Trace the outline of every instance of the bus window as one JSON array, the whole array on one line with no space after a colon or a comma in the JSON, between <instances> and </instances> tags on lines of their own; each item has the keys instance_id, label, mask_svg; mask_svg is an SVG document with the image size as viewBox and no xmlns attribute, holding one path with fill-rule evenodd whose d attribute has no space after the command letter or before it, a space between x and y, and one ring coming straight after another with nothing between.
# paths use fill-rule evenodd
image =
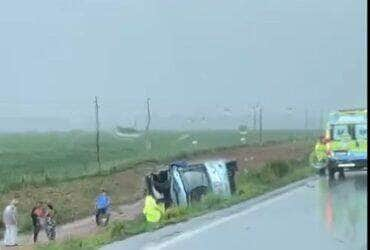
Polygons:
<instances>
[{"instance_id":1,"label":"bus window","mask_svg":"<svg viewBox=\"0 0 370 250\"><path fill-rule=\"evenodd\" d=\"M351 136L349 135L348 126L346 125L340 125L338 124L333 126L332 139L335 140L340 140L344 138L344 137Z\"/></svg>"},{"instance_id":2,"label":"bus window","mask_svg":"<svg viewBox=\"0 0 370 250\"><path fill-rule=\"evenodd\" d=\"M368 140L367 139L367 124L356 124L355 129L356 139Z\"/></svg>"}]
</instances>

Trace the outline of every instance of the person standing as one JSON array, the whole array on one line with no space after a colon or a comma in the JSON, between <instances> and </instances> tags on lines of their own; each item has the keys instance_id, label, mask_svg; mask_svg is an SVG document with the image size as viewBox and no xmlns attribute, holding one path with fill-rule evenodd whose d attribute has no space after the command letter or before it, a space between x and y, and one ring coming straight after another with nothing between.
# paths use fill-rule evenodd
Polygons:
<instances>
[{"instance_id":1,"label":"person standing","mask_svg":"<svg viewBox=\"0 0 370 250\"><path fill-rule=\"evenodd\" d=\"M51 203L47 203L46 210L46 222L45 226L46 234L49 240L55 240L56 234L56 223L54 217L55 219L55 211L53 206Z\"/></svg>"},{"instance_id":2,"label":"person standing","mask_svg":"<svg viewBox=\"0 0 370 250\"><path fill-rule=\"evenodd\" d=\"M31 215L32 221L34 229L34 233L33 238L35 244L37 241L38 235L41 229L44 227L45 223L46 212L44 206L43 202L39 201L33 209L32 208Z\"/></svg>"},{"instance_id":3,"label":"person standing","mask_svg":"<svg viewBox=\"0 0 370 250\"><path fill-rule=\"evenodd\" d=\"M18 202L15 198L5 209L3 213L3 221L5 225L4 242L5 246L11 247L12 246L17 246L17 210L16 206Z\"/></svg>"}]
</instances>

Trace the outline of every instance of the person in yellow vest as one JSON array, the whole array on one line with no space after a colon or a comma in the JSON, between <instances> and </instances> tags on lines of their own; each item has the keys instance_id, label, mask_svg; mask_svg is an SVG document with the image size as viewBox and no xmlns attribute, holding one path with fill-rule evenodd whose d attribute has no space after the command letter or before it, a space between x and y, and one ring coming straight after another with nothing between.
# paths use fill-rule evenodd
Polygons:
<instances>
[{"instance_id":1,"label":"person in yellow vest","mask_svg":"<svg viewBox=\"0 0 370 250\"><path fill-rule=\"evenodd\" d=\"M145 195L145 204L143 209L143 213L145 216L147 221L150 222L156 223L160 221L165 212L165 208L163 203L157 203L153 196L149 194L147 190L146 189L144 193Z\"/></svg>"},{"instance_id":2,"label":"person in yellow vest","mask_svg":"<svg viewBox=\"0 0 370 250\"><path fill-rule=\"evenodd\" d=\"M328 159L327 152L327 144L328 146L327 140L324 136L320 136L320 137L315 146L314 150L311 154L310 156L310 160L311 164L316 165L324 165L320 168L319 168L317 173L320 175L325 175L325 168L326 160Z\"/></svg>"},{"instance_id":3,"label":"person in yellow vest","mask_svg":"<svg viewBox=\"0 0 370 250\"><path fill-rule=\"evenodd\" d=\"M320 136L319 140L315 146L315 151L317 159L320 162L325 161L323 160L327 159L327 152L326 154L327 148L327 141L325 137L324 136Z\"/></svg>"}]
</instances>

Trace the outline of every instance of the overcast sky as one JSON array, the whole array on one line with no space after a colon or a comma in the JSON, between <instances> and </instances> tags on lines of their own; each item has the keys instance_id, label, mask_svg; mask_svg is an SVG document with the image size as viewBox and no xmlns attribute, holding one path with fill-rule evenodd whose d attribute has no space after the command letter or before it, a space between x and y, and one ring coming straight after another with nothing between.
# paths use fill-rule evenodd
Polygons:
<instances>
[{"instance_id":1,"label":"overcast sky","mask_svg":"<svg viewBox=\"0 0 370 250\"><path fill-rule=\"evenodd\" d=\"M252 1L242 0L188 0L184 1L166 0L116 0L27 1L5 0L0 2L0 130L22 130L42 128L41 124L49 124L46 128L64 129L92 127L93 110L92 99L97 94L101 102L102 121L105 126L131 123L136 119L145 120L145 97L151 97L154 116L153 126L157 128L187 128L184 121L188 118L205 116L212 121L201 126L218 127L231 127L247 118L249 105L259 101L264 107L265 126L279 128L303 126L304 109L309 109L313 127L320 109L327 110L338 108L365 106L367 73L366 68L366 0L256 0ZM293 118L289 118L286 113L286 107L294 107Z\"/></svg>"}]
</instances>

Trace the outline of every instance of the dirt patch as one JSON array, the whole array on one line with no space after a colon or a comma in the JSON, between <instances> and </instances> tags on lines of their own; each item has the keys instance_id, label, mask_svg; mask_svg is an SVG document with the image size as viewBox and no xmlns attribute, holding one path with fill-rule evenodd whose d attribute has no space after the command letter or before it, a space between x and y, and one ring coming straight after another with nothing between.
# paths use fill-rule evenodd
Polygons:
<instances>
[{"instance_id":1,"label":"dirt patch","mask_svg":"<svg viewBox=\"0 0 370 250\"><path fill-rule=\"evenodd\" d=\"M17 197L20 202L18 208L20 218L19 219L20 223L19 227L24 230L30 230L32 225L29 215L32 208L37 201L44 201L51 202L55 207L57 212L56 219L58 224L62 224L67 222L76 220L93 214L94 210L94 200L101 187L107 189L113 201L113 206L130 203L139 199L142 195L142 174L134 170L127 170L127 171L108 176L96 177L92 177L54 185L37 187L35 186L27 186L22 190L10 192L1 196L0 206L5 208L6 202L10 201L13 197Z\"/></svg>"},{"instance_id":2,"label":"dirt patch","mask_svg":"<svg viewBox=\"0 0 370 250\"><path fill-rule=\"evenodd\" d=\"M301 159L309 153L312 149L312 145L308 143L300 142L298 143L294 143L273 145L257 147L242 147L234 149L226 149L222 151L213 153L209 153L196 158L192 161L201 161L213 159L237 159L239 170L250 169L255 168L263 165L267 162L278 160L282 160Z\"/></svg>"}]
</instances>

